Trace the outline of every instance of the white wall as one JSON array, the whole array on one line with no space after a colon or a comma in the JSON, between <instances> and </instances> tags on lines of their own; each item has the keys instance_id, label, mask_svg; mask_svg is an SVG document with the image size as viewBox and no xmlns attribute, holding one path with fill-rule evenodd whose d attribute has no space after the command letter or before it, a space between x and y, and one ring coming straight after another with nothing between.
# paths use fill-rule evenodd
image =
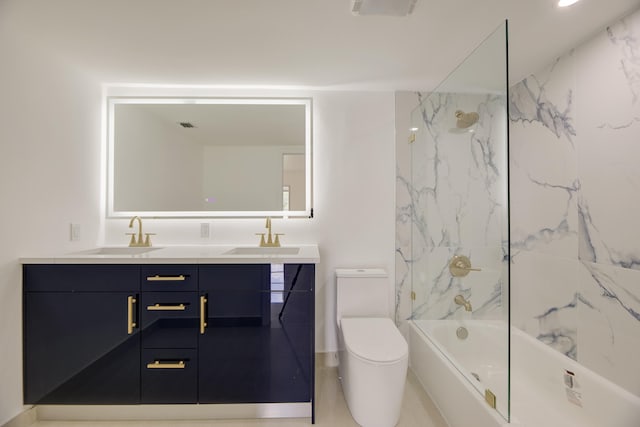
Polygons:
<instances>
[{"instance_id":1,"label":"white wall","mask_svg":"<svg viewBox=\"0 0 640 427\"><path fill-rule=\"evenodd\" d=\"M83 74L73 70L45 52L38 52L29 42L17 38L10 21L11 15L0 6L0 95L0 247L0 425L22 411L22 309L20 256L53 251L60 252L70 251L94 243L98 237L100 196L100 86ZM69 243L69 222L81 223L82 241Z\"/></svg>"}]
</instances>

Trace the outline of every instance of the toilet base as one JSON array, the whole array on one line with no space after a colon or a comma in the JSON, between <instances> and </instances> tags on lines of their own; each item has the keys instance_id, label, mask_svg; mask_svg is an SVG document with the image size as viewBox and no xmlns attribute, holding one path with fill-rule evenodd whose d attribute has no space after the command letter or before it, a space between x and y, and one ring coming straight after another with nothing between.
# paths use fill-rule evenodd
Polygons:
<instances>
[{"instance_id":1,"label":"toilet base","mask_svg":"<svg viewBox=\"0 0 640 427\"><path fill-rule=\"evenodd\" d=\"M399 419L406 380L408 356L391 364L382 364L378 365L366 362L358 358L343 349L339 354L339 371L343 391L347 405L355 422L364 427L392 427L396 425Z\"/></svg>"}]
</instances>

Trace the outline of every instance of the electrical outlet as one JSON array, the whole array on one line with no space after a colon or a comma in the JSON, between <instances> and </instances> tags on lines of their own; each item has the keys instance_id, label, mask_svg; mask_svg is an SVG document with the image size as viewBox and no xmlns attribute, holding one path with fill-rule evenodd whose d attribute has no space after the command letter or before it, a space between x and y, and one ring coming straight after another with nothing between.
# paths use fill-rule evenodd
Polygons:
<instances>
[{"instance_id":1,"label":"electrical outlet","mask_svg":"<svg viewBox=\"0 0 640 427\"><path fill-rule=\"evenodd\" d=\"M201 223L200 226L200 237L208 239L210 236L210 227L209 223Z\"/></svg>"},{"instance_id":2,"label":"electrical outlet","mask_svg":"<svg viewBox=\"0 0 640 427\"><path fill-rule=\"evenodd\" d=\"M80 224L71 223L70 226L70 241L77 241L81 239L81 229Z\"/></svg>"}]
</instances>

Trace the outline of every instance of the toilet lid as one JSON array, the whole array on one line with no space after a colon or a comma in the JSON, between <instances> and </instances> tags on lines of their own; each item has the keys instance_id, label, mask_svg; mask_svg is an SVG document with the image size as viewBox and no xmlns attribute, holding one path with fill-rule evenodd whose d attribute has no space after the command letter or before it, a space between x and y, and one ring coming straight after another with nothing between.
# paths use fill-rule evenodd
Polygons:
<instances>
[{"instance_id":1,"label":"toilet lid","mask_svg":"<svg viewBox=\"0 0 640 427\"><path fill-rule=\"evenodd\" d=\"M360 358L375 363L388 363L397 361L407 356L408 352L408 346L404 338L400 333L391 319L385 318L342 318L341 325L344 341L348 351Z\"/></svg>"}]
</instances>

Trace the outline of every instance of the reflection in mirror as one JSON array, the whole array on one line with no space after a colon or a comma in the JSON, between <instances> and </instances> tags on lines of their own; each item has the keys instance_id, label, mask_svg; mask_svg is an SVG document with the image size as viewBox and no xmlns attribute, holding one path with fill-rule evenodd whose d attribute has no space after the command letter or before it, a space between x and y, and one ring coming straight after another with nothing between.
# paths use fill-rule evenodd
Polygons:
<instances>
[{"instance_id":1,"label":"reflection in mirror","mask_svg":"<svg viewBox=\"0 0 640 427\"><path fill-rule=\"evenodd\" d=\"M109 146L108 201L108 215L112 217L138 215L161 217L245 217L272 216L307 217L312 213L311 174L311 100L306 98L285 99L159 98L126 98L114 97L108 99L108 140Z\"/></svg>"}]
</instances>

